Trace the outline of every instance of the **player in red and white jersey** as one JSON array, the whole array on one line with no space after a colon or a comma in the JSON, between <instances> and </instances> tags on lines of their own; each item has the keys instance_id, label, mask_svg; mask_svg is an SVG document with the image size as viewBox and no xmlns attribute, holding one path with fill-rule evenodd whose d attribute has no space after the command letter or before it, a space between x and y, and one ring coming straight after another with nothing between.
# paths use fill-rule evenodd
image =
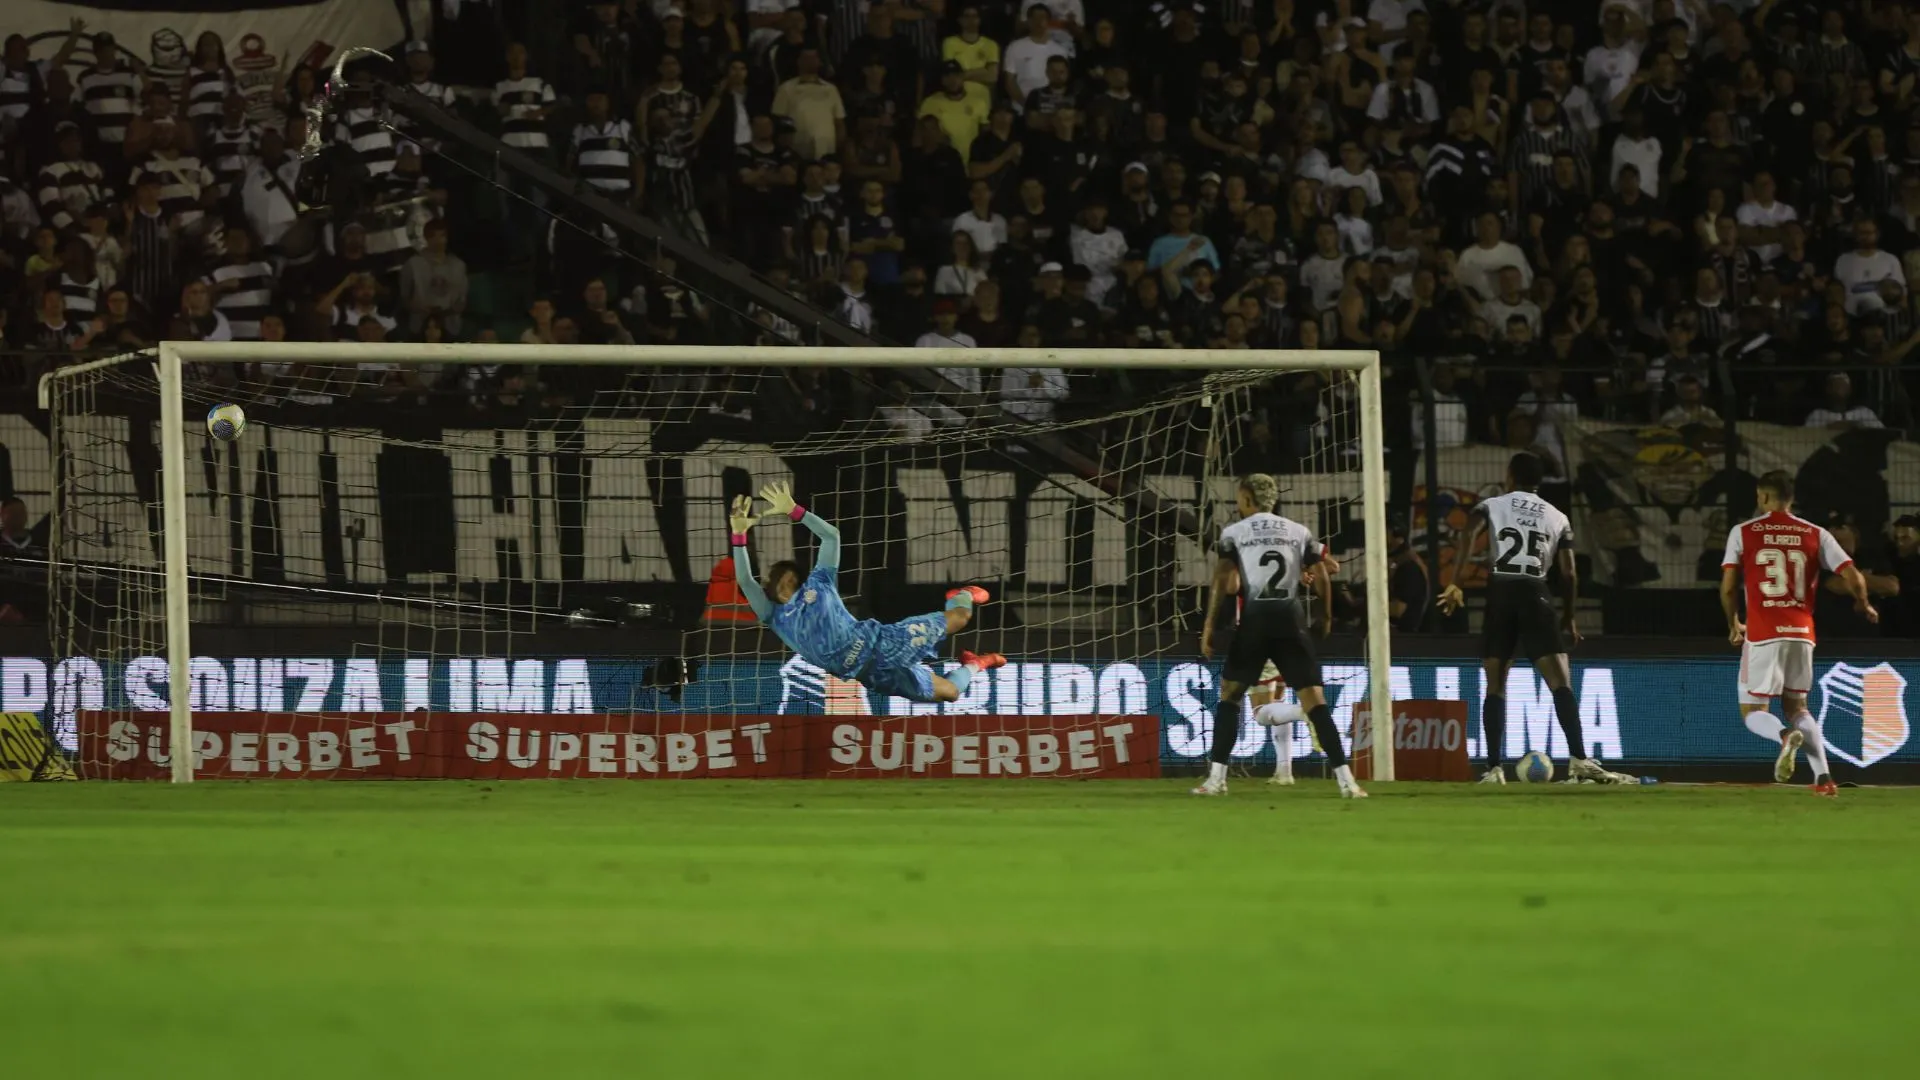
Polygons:
<instances>
[{"instance_id":1,"label":"player in red and white jersey","mask_svg":"<svg viewBox=\"0 0 1920 1080\"><path fill-rule=\"evenodd\" d=\"M1868 599L1865 579L1829 531L1792 514L1793 482L1791 475L1777 470L1761 477L1756 488L1759 516L1730 530L1724 557L1720 595L1732 643L1743 646L1738 699L1746 726L1756 734L1782 745L1774 770L1777 783L1791 780L1798 750L1804 747L1815 776L1814 793L1833 797L1838 792L1829 774L1822 732L1805 705L1813 674L1815 591L1822 568L1840 575L1855 599L1855 607L1872 623L1879 619ZM1736 602L1736 587L1744 578L1746 621L1742 622ZM1780 698L1786 723L1766 710L1774 697Z\"/></svg>"}]
</instances>

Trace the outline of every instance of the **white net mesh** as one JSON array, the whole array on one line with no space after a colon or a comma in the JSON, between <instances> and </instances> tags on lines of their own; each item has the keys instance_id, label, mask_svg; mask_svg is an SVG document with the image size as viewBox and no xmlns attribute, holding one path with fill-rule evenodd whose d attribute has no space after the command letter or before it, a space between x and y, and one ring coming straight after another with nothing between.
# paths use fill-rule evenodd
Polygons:
<instances>
[{"instance_id":1,"label":"white net mesh","mask_svg":"<svg viewBox=\"0 0 1920 1080\"><path fill-rule=\"evenodd\" d=\"M1036 770L1036 737L1068 739L1079 717L1151 716L1168 736L1146 750L1173 763L1205 741L1211 684L1194 651L1214 535L1233 515L1234 476L1256 470L1282 475L1282 512L1317 528L1342 552L1360 547L1359 418L1348 373L1248 371L1197 375L1166 370L944 369L944 385L912 373L753 368L730 371L639 368L546 367L522 372L405 368L370 358L341 366L266 363L189 372L186 476L193 647L191 699L202 775L807 775L888 771L896 747L884 737L835 757L782 737L780 717L990 714L1020 747L1014 764ZM140 358L53 380L52 623L56 655L73 658L49 712L88 776L163 775L168 692L156 380L152 363ZM981 584L995 597L931 665L950 672L955 649L1005 653L1012 661L941 705L885 696L799 660L753 621L731 583L726 503L777 479L843 534L838 586L853 614L888 622L939 610L953 585ZM815 557L805 529L767 522L753 532L756 567ZM215 403L241 404L250 422L237 441L214 441L199 418ZM1251 728L1242 749L1269 753Z\"/></svg>"}]
</instances>

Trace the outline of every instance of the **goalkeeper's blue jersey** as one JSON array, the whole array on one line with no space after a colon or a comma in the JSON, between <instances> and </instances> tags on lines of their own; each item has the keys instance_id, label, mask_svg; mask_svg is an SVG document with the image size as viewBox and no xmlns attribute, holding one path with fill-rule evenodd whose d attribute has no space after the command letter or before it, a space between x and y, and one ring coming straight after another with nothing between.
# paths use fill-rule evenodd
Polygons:
<instances>
[{"instance_id":1,"label":"goalkeeper's blue jersey","mask_svg":"<svg viewBox=\"0 0 1920 1080\"><path fill-rule=\"evenodd\" d=\"M843 679L857 676L871 661L881 626L876 620L856 620L846 608L837 589L837 572L831 567L815 566L794 596L773 611L768 624L777 636L804 659Z\"/></svg>"}]
</instances>

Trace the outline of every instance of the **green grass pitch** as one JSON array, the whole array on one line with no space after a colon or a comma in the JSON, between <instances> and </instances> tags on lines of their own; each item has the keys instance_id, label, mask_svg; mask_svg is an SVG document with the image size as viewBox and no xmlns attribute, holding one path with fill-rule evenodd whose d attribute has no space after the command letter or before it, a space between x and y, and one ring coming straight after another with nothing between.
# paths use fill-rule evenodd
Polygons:
<instances>
[{"instance_id":1,"label":"green grass pitch","mask_svg":"<svg viewBox=\"0 0 1920 1080\"><path fill-rule=\"evenodd\" d=\"M1347 1077L1908 1075L1917 1049L1914 960L1920 956L1920 790L1849 790L1832 803L1795 788L1543 789L1381 784L1367 803L1343 803L1323 781L1284 791L1243 779L1226 800L1196 800L1170 780L1134 783L766 783L11 785L0 787L0 1024L7 1076L390 1077L1126 1077L1315 1075Z\"/></svg>"}]
</instances>

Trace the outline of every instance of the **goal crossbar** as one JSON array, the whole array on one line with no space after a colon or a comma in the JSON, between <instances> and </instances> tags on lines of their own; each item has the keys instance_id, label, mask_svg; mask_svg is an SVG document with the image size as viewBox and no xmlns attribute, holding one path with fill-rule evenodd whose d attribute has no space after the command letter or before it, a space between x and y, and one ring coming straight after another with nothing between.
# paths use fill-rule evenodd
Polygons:
<instances>
[{"instance_id":1,"label":"goal crossbar","mask_svg":"<svg viewBox=\"0 0 1920 1080\"><path fill-rule=\"evenodd\" d=\"M745 367L961 367L992 368L1051 366L1066 369L1111 368L1177 368L1199 370L1378 370L1376 352L1321 350L1311 351L1210 349L1176 350L1005 348L958 348L666 345L603 346L587 345L412 343L373 346L352 342L162 342L157 348L163 362L169 352L184 363L246 363L269 357L276 361L349 364L373 359L392 364L442 364L458 362Z\"/></svg>"},{"instance_id":2,"label":"goal crossbar","mask_svg":"<svg viewBox=\"0 0 1920 1080\"><path fill-rule=\"evenodd\" d=\"M1374 778L1394 780L1385 475L1380 356L1373 351L1071 349L730 346L630 346L416 343L377 345L347 342L165 342L156 347L160 399L165 589L172 781L185 784L193 779L189 630L191 589L186 488L187 439L184 372L188 364L273 362L424 364L499 363L742 367L993 368L1054 367L1065 369L1170 368L1193 370L1345 371L1353 373L1359 391L1368 657ZM127 359L115 357L50 373L42 383L43 397L50 383Z\"/></svg>"}]
</instances>

